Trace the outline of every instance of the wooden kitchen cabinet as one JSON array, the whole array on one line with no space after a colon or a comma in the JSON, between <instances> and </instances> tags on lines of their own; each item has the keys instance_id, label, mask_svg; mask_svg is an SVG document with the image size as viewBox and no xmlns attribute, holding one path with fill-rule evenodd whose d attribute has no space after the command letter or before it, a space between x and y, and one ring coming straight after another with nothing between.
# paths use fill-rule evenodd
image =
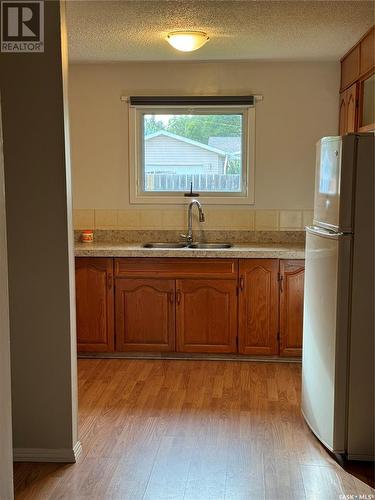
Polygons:
<instances>
[{"instance_id":1,"label":"wooden kitchen cabinet","mask_svg":"<svg viewBox=\"0 0 375 500\"><path fill-rule=\"evenodd\" d=\"M375 31L373 26L364 36L360 43L360 74L363 75L367 73L373 69L375 64L375 57L374 52L375 44L374 33Z\"/></svg>"},{"instance_id":2,"label":"wooden kitchen cabinet","mask_svg":"<svg viewBox=\"0 0 375 500\"><path fill-rule=\"evenodd\" d=\"M175 280L170 279L138 278L116 279L116 350L121 352L130 351L175 351Z\"/></svg>"},{"instance_id":3,"label":"wooden kitchen cabinet","mask_svg":"<svg viewBox=\"0 0 375 500\"><path fill-rule=\"evenodd\" d=\"M237 349L237 280L213 279L183 279L176 282L176 323L177 351L182 352L223 353L235 353Z\"/></svg>"},{"instance_id":4,"label":"wooden kitchen cabinet","mask_svg":"<svg viewBox=\"0 0 375 500\"><path fill-rule=\"evenodd\" d=\"M235 352L237 331L237 298L236 294L238 263L236 259L188 258L117 258L115 262L116 290L116 350L160 351L201 352Z\"/></svg>"},{"instance_id":5,"label":"wooden kitchen cabinet","mask_svg":"<svg viewBox=\"0 0 375 500\"><path fill-rule=\"evenodd\" d=\"M280 260L280 346L279 351L281 356L297 357L302 355L303 314L304 284L304 260Z\"/></svg>"},{"instance_id":6,"label":"wooden kitchen cabinet","mask_svg":"<svg viewBox=\"0 0 375 500\"><path fill-rule=\"evenodd\" d=\"M237 274L238 264L236 259L200 258L154 258L150 257L144 258L115 258L115 278L133 278L133 277L182 279L180 278L229 279L237 279Z\"/></svg>"},{"instance_id":7,"label":"wooden kitchen cabinet","mask_svg":"<svg viewBox=\"0 0 375 500\"><path fill-rule=\"evenodd\" d=\"M346 133L347 113L346 91L344 91L340 93L339 106L339 135L343 135Z\"/></svg>"},{"instance_id":8,"label":"wooden kitchen cabinet","mask_svg":"<svg viewBox=\"0 0 375 500\"><path fill-rule=\"evenodd\" d=\"M356 132L357 128L357 118L358 96L358 84L354 84L346 90L346 133Z\"/></svg>"},{"instance_id":9,"label":"wooden kitchen cabinet","mask_svg":"<svg viewBox=\"0 0 375 500\"><path fill-rule=\"evenodd\" d=\"M355 82L369 75L373 71L375 64L374 27L373 25L362 37L341 59L341 80L340 91L342 91L350 87Z\"/></svg>"},{"instance_id":10,"label":"wooden kitchen cabinet","mask_svg":"<svg viewBox=\"0 0 375 500\"><path fill-rule=\"evenodd\" d=\"M113 258L83 258L76 258L75 264L76 274L76 307L77 329L77 348L78 352L112 352L114 349L114 305L113 282Z\"/></svg>"},{"instance_id":11,"label":"wooden kitchen cabinet","mask_svg":"<svg viewBox=\"0 0 375 500\"><path fill-rule=\"evenodd\" d=\"M343 135L347 133L355 132L357 129L357 121L358 117L357 113L358 105L358 84L356 83L340 94L339 119L339 134Z\"/></svg>"},{"instance_id":12,"label":"wooden kitchen cabinet","mask_svg":"<svg viewBox=\"0 0 375 500\"><path fill-rule=\"evenodd\" d=\"M353 132L363 132L375 130L374 105L374 76L375 66L374 33L374 26L363 35L363 37L350 50L341 60L341 78L339 108L339 134L342 135Z\"/></svg>"},{"instance_id":13,"label":"wooden kitchen cabinet","mask_svg":"<svg viewBox=\"0 0 375 500\"><path fill-rule=\"evenodd\" d=\"M374 72L372 75L360 82L359 94L360 92L359 101L358 131L362 132L366 132L375 131L375 75Z\"/></svg>"},{"instance_id":14,"label":"wooden kitchen cabinet","mask_svg":"<svg viewBox=\"0 0 375 500\"><path fill-rule=\"evenodd\" d=\"M263 355L300 356L302 343L303 289L304 260L258 259L136 258L105 258L83 257L76 260L77 334L79 352L128 352L238 353L248 355Z\"/></svg>"},{"instance_id":15,"label":"wooden kitchen cabinet","mask_svg":"<svg viewBox=\"0 0 375 500\"><path fill-rule=\"evenodd\" d=\"M239 274L239 306L238 310L239 318L238 343L239 349L239 353L250 355L278 355L279 286L278 281L279 263L279 259L240 259Z\"/></svg>"},{"instance_id":16,"label":"wooden kitchen cabinet","mask_svg":"<svg viewBox=\"0 0 375 500\"><path fill-rule=\"evenodd\" d=\"M358 44L348 52L341 62L341 89L346 89L354 82L359 78L360 74L360 45Z\"/></svg>"}]
</instances>

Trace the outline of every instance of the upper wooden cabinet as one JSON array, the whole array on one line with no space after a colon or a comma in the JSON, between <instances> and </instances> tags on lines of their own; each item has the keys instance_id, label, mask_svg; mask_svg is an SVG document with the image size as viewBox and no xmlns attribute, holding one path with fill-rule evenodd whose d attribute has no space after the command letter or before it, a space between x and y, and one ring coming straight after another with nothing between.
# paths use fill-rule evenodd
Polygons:
<instances>
[{"instance_id":1,"label":"upper wooden cabinet","mask_svg":"<svg viewBox=\"0 0 375 500\"><path fill-rule=\"evenodd\" d=\"M358 108L358 84L356 83L340 94L339 121L339 134L343 135L347 133L354 132L357 130L357 122L358 116L357 112Z\"/></svg>"},{"instance_id":2,"label":"upper wooden cabinet","mask_svg":"<svg viewBox=\"0 0 375 500\"><path fill-rule=\"evenodd\" d=\"M373 70L375 66L374 45L374 25L345 56L341 60L341 82L340 91L344 90Z\"/></svg>"},{"instance_id":3,"label":"upper wooden cabinet","mask_svg":"<svg viewBox=\"0 0 375 500\"><path fill-rule=\"evenodd\" d=\"M177 350L181 352L232 353L237 351L236 339L237 335L237 280L209 279L184 279L176 281L176 324Z\"/></svg>"},{"instance_id":4,"label":"upper wooden cabinet","mask_svg":"<svg viewBox=\"0 0 375 500\"><path fill-rule=\"evenodd\" d=\"M298 260L280 260L280 356L302 356L303 315L304 281L304 261Z\"/></svg>"},{"instance_id":5,"label":"upper wooden cabinet","mask_svg":"<svg viewBox=\"0 0 375 500\"><path fill-rule=\"evenodd\" d=\"M274 355L278 354L278 312L279 298L278 281L279 261L276 259L241 259L239 271L240 281L239 308L239 327L238 338L239 352L243 354L270 355Z\"/></svg>"},{"instance_id":6,"label":"upper wooden cabinet","mask_svg":"<svg viewBox=\"0 0 375 500\"><path fill-rule=\"evenodd\" d=\"M341 63L341 90L345 89L358 79L360 75L360 45L356 45L345 57Z\"/></svg>"},{"instance_id":7,"label":"upper wooden cabinet","mask_svg":"<svg viewBox=\"0 0 375 500\"><path fill-rule=\"evenodd\" d=\"M113 258L84 258L76 258L76 307L77 329L77 350L80 352L110 352L114 350L114 311L113 288Z\"/></svg>"},{"instance_id":8,"label":"upper wooden cabinet","mask_svg":"<svg viewBox=\"0 0 375 500\"><path fill-rule=\"evenodd\" d=\"M175 281L168 279L141 279L130 278L116 280L116 351L173 351L175 347Z\"/></svg>"},{"instance_id":9,"label":"upper wooden cabinet","mask_svg":"<svg viewBox=\"0 0 375 500\"><path fill-rule=\"evenodd\" d=\"M346 132L348 133L355 132L357 128L357 116L358 94L358 84L354 84L346 90L346 102L347 109L346 118Z\"/></svg>"},{"instance_id":10,"label":"upper wooden cabinet","mask_svg":"<svg viewBox=\"0 0 375 500\"><path fill-rule=\"evenodd\" d=\"M374 54L375 41L374 38L374 26L367 34L360 43L360 75L364 75L373 69L375 65Z\"/></svg>"},{"instance_id":11,"label":"upper wooden cabinet","mask_svg":"<svg viewBox=\"0 0 375 500\"><path fill-rule=\"evenodd\" d=\"M339 110L339 134L342 135L353 132L362 132L375 130L374 106L374 75L375 65L374 42L374 27L372 27L361 39L341 60L341 78Z\"/></svg>"},{"instance_id":12,"label":"upper wooden cabinet","mask_svg":"<svg viewBox=\"0 0 375 500\"><path fill-rule=\"evenodd\" d=\"M340 94L339 107L339 135L343 135L346 133L347 113L346 92L344 91Z\"/></svg>"},{"instance_id":13,"label":"upper wooden cabinet","mask_svg":"<svg viewBox=\"0 0 375 500\"><path fill-rule=\"evenodd\" d=\"M368 78L365 79L360 82L359 97L358 129L360 132L373 131L375 130L375 74L371 74Z\"/></svg>"}]
</instances>

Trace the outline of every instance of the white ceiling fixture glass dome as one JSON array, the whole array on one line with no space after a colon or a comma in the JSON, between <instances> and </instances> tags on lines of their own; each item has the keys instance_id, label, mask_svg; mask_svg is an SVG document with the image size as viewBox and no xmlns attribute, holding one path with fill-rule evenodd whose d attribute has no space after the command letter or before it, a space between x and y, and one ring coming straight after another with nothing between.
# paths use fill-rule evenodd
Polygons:
<instances>
[{"instance_id":1,"label":"white ceiling fixture glass dome","mask_svg":"<svg viewBox=\"0 0 375 500\"><path fill-rule=\"evenodd\" d=\"M209 40L209 36L205 32L199 31L176 31L168 33L168 34L166 39L171 46L180 51L187 52L195 51L203 46Z\"/></svg>"}]
</instances>

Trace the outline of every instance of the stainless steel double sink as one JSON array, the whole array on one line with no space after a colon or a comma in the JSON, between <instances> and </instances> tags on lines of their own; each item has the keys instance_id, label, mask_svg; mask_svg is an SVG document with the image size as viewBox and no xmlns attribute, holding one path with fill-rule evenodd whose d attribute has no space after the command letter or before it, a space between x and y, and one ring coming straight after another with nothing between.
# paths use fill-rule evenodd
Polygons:
<instances>
[{"instance_id":1,"label":"stainless steel double sink","mask_svg":"<svg viewBox=\"0 0 375 500\"><path fill-rule=\"evenodd\" d=\"M184 249L182 248L191 249L227 249L233 246L229 243L202 243L196 242L198 243L170 242L172 243L166 242L151 242L143 245L144 248L159 249Z\"/></svg>"}]
</instances>

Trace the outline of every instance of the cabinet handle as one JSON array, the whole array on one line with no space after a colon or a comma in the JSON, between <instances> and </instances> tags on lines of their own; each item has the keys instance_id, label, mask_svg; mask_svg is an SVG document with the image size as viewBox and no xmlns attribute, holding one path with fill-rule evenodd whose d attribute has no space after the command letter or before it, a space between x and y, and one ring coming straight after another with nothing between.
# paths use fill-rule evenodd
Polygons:
<instances>
[{"instance_id":1,"label":"cabinet handle","mask_svg":"<svg viewBox=\"0 0 375 500\"><path fill-rule=\"evenodd\" d=\"M242 276L241 275L240 280L239 286L240 290L243 290L244 288L244 277Z\"/></svg>"},{"instance_id":2,"label":"cabinet handle","mask_svg":"<svg viewBox=\"0 0 375 500\"><path fill-rule=\"evenodd\" d=\"M177 305L180 305L181 301L181 291L179 290L177 290L176 295L176 299Z\"/></svg>"},{"instance_id":3,"label":"cabinet handle","mask_svg":"<svg viewBox=\"0 0 375 500\"><path fill-rule=\"evenodd\" d=\"M110 272L108 275L107 281L108 289L112 289L113 284L113 280L112 275Z\"/></svg>"},{"instance_id":4,"label":"cabinet handle","mask_svg":"<svg viewBox=\"0 0 375 500\"><path fill-rule=\"evenodd\" d=\"M169 301L172 305L174 301L174 292L170 291L171 292L168 292L169 297Z\"/></svg>"},{"instance_id":5,"label":"cabinet handle","mask_svg":"<svg viewBox=\"0 0 375 500\"><path fill-rule=\"evenodd\" d=\"M280 272L278 274L279 288L281 294L283 291L283 276Z\"/></svg>"}]
</instances>

